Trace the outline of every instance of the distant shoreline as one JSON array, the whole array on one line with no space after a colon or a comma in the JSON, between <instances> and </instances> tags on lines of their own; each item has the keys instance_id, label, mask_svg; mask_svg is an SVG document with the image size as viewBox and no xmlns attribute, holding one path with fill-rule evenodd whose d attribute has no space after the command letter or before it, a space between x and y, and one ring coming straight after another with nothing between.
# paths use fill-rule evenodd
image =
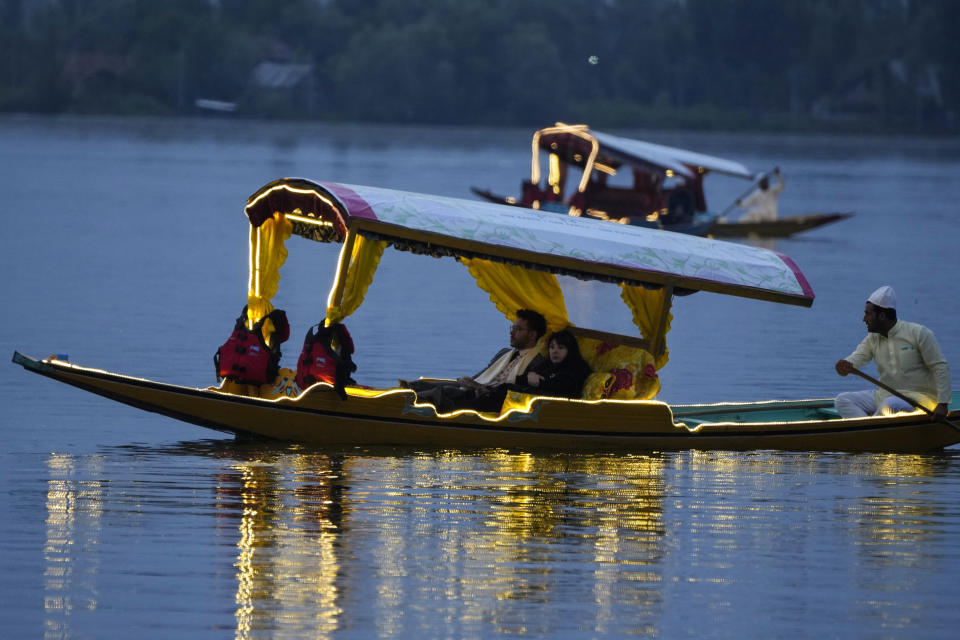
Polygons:
<instances>
[{"instance_id":1,"label":"distant shoreline","mask_svg":"<svg viewBox=\"0 0 960 640\"><path fill-rule=\"evenodd\" d=\"M514 124L466 123L454 124L446 123L390 122L326 119L269 118L246 116L241 114L219 115L212 114L166 115L144 114L116 114L0 112L0 122L34 122L93 125L100 123L114 127L123 122L135 131L151 124L179 125L187 131L203 130L211 132L222 131L234 134L248 125L289 133L317 131L334 131L341 135L352 130L395 132L444 132L448 135L460 132L486 132L483 136L494 135L510 138L516 136L526 139L532 131L552 123L541 122L524 125ZM916 132L890 129L840 128L834 129L758 127L754 128L683 126L679 123L657 125L652 123L614 124L576 119L558 119L562 121L583 123L602 130L633 133L633 137L655 137L668 136L673 133L712 135L739 134L773 135L787 137L797 136L805 138L820 136L833 138L839 136L858 139L871 137L960 141L960 132Z\"/></svg>"}]
</instances>

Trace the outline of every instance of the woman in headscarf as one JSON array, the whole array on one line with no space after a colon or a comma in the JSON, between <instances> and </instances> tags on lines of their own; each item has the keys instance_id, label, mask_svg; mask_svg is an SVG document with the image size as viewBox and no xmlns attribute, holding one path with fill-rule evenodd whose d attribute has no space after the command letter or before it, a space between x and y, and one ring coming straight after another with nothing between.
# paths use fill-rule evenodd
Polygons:
<instances>
[{"instance_id":1,"label":"woman in headscarf","mask_svg":"<svg viewBox=\"0 0 960 640\"><path fill-rule=\"evenodd\" d=\"M535 370L527 373L525 384L518 386L516 390L531 394L571 398L580 398L585 381L591 372L591 368L581 355L575 336L569 330L561 330L551 335L548 341L548 357L546 362Z\"/></svg>"}]
</instances>

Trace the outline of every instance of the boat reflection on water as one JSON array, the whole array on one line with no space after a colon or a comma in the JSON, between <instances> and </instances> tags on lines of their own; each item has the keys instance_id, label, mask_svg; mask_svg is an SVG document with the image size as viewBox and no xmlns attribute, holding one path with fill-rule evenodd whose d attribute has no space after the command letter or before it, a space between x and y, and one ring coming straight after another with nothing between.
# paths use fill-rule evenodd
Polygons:
<instances>
[{"instance_id":1,"label":"boat reflection on water","mask_svg":"<svg viewBox=\"0 0 960 640\"><path fill-rule=\"evenodd\" d=\"M458 628L492 622L503 631L519 631L536 622L525 619L526 606L569 597L573 588L598 605L597 629L611 621L614 597L645 604L643 615L656 618L661 578L657 566L663 552L663 458L653 456L622 458L535 457L494 451L477 457L441 452L394 459L340 458L319 454L271 455L238 463L218 477L217 500L220 519L237 523L237 638L245 638L253 631L295 628L325 635L339 628L347 614L354 628L359 617L385 634L402 633L419 614L411 611L411 596L429 611L441 612ZM583 584L582 563L591 563L591 584ZM350 556L350 572L343 572L342 554ZM555 566L572 561L573 569Z\"/></svg>"},{"instance_id":2,"label":"boat reflection on water","mask_svg":"<svg viewBox=\"0 0 960 640\"><path fill-rule=\"evenodd\" d=\"M101 475L103 459L96 456L79 457L66 454L53 453L47 458L48 479L45 497L47 516L45 521L46 537L43 549L44 628L46 637L70 637L70 617L75 610L95 610L100 606L97 591L91 584L101 568L99 557L86 552L97 544L102 536L102 520L105 501L104 488L100 483L79 481L74 478Z\"/></svg>"},{"instance_id":3,"label":"boat reflection on water","mask_svg":"<svg viewBox=\"0 0 960 640\"><path fill-rule=\"evenodd\" d=\"M374 633L468 636L488 633L556 632L564 627L555 612L568 611L598 635L663 634L672 601L679 597L738 607L733 585L751 580L756 563L822 565L836 573L828 582L849 580L849 571L869 577L870 589L883 590L901 580L903 569L925 562L942 527L943 506L930 502L921 486L950 465L938 456L688 452L627 456L534 455L506 452L320 452L300 447L245 447L235 443L187 444L178 449L150 453L163 463L126 483L115 479L118 453L128 473L130 449L91 456L50 455L45 549L45 627L56 637L67 637L79 615L123 605L101 587L126 583L147 594L155 615L171 616L195 596L206 600L200 624L222 628L233 618L236 639L276 634L330 637L345 629ZM107 553L125 538L176 538L174 547L152 541L125 559ZM178 591L179 578L210 571L214 592L195 595ZM910 608L909 592L905 601L874 602L866 608ZM852 565L835 566L840 548L853 548ZM235 592L225 590L224 572L234 575ZM776 624L796 623L787 607ZM830 476L856 476L863 481L831 482ZM213 473L198 472L197 454L201 465L218 464ZM116 625L150 624L127 616ZM740 556L750 557L750 566L737 566Z\"/></svg>"},{"instance_id":4,"label":"boat reflection on water","mask_svg":"<svg viewBox=\"0 0 960 640\"><path fill-rule=\"evenodd\" d=\"M340 477L339 461L325 456L298 456L286 458L283 462L268 459L240 462L217 477L217 505L221 517L232 523L239 515L236 568L237 638L245 638L257 630L278 628L286 617L303 618L304 627L322 635L337 630L341 610L338 605L337 580L340 570L335 545L340 528L340 500L337 486L331 482Z\"/></svg>"}]
</instances>

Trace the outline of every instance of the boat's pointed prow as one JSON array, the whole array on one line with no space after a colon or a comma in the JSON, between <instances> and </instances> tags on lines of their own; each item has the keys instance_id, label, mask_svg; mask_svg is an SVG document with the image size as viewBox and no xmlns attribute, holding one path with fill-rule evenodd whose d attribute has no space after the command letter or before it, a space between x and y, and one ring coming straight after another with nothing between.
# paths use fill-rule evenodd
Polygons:
<instances>
[{"instance_id":1,"label":"boat's pointed prow","mask_svg":"<svg viewBox=\"0 0 960 640\"><path fill-rule=\"evenodd\" d=\"M45 375L54 368L53 363L70 366L69 356L65 354L52 354L45 359L39 360L21 353L15 350L12 357L12 362L21 366L26 370Z\"/></svg>"},{"instance_id":2,"label":"boat's pointed prow","mask_svg":"<svg viewBox=\"0 0 960 640\"><path fill-rule=\"evenodd\" d=\"M43 364L41 361L35 359L20 353L21 352L15 350L12 357L12 361L16 364L23 366L25 369L36 372L40 372Z\"/></svg>"}]
</instances>

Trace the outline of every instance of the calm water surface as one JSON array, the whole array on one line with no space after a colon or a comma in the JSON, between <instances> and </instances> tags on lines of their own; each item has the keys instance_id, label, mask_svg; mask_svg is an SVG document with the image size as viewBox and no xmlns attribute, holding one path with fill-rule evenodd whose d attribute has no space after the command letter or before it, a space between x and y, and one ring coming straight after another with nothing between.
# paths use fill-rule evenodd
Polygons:
<instances>
[{"instance_id":1,"label":"calm water surface","mask_svg":"<svg viewBox=\"0 0 960 640\"><path fill-rule=\"evenodd\" d=\"M3 440L0 446L0 638L206 637L255 638L720 637L944 638L960 628L955 588L960 562L960 455L955 448L930 456L705 452L582 455L510 451L333 450L250 444L105 401L9 366L0 368ZM515 194L528 168L529 131L188 122L8 118L0 121L4 235L0 239L4 301L2 347L36 356L65 352L78 363L199 387L212 383L212 353L225 338L246 297L245 198L263 184L285 174L469 197L470 185ZM782 212L856 211L854 219L771 245L800 264L818 296L811 310L700 293L677 301L670 338L671 362L662 372L664 401L685 402L828 396L860 385L832 374L832 364L863 336L862 301L878 284L892 284L901 296L901 316L933 327L950 362L960 362L960 296L956 295L960 144L957 140L767 136L623 131L636 136L735 158L758 170L780 165L787 177ZM476 370L507 339L507 325L457 263L387 252L364 307L347 321L358 346L359 382L376 385L419 374L453 375ZM337 250L293 238L277 303L289 312L295 337L320 318ZM613 292L565 281L567 305L577 323L630 333L630 319ZM741 193L743 184L716 179L707 196L720 209Z\"/></svg>"}]
</instances>

